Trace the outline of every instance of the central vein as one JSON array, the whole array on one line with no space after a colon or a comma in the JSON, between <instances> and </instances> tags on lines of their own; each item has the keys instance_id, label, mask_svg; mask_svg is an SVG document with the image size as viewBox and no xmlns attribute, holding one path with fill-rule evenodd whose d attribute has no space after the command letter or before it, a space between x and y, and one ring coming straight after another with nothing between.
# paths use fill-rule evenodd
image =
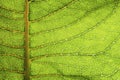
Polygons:
<instances>
[{"instance_id":1,"label":"central vein","mask_svg":"<svg viewBox=\"0 0 120 80\"><path fill-rule=\"evenodd\" d=\"M25 72L24 76L24 80L30 80L30 60L29 47L29 1L27 0L25 0L25 11L24 15L25 21L25 36L24 34L25 39L24 43L25 45L24 49L25 51L24 58L25 56L24 63L24 72Z\"/></svg>"}]
</instances>

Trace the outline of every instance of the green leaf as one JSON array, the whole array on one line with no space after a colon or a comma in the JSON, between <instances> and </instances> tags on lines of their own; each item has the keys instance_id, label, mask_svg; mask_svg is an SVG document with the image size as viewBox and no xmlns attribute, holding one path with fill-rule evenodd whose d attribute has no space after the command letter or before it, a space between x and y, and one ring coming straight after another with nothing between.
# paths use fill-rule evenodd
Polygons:
<instances>
[{"instance_id":1,"label":"green leaf","mask_svg":"<svg viewBox=\"0 0 120 80\"><path fill-rule=\"evenodd\" d=\"M120 7L119 0L10 0L0 0L0 80L120 80Z\"/></svg>"}]
</instances>

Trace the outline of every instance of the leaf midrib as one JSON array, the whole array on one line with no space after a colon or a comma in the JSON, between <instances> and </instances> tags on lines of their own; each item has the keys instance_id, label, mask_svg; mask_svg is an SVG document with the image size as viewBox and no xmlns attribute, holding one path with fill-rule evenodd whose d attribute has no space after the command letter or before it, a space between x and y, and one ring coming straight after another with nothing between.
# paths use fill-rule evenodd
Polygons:
<instances>
[{"instance_id":1,"label":"leaf midrib","mask_svg":"<svg viewBox=\"0 0 120 80\"><path fill-rule=\"evenodd\" d=\"M30 62L29 49L29 17L28 19L29 13L29 0L25 0L25 11L24 15L25 23L25 30L24 39L25 37L24 46L24 51L25 49L24 58L25 58L24 61L24 80L30 80Z\"/></svg>"}]
</instances>

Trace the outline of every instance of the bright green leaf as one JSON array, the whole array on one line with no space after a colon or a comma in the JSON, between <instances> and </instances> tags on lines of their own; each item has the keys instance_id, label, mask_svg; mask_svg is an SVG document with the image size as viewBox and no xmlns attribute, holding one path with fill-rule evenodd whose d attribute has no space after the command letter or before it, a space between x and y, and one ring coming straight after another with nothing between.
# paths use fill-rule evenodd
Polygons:
<instances>
[{"instance_id":1,"label":"bright green leaf","mask_svg":"<svg viewBox=\"0 0 120 80\"><path fill-rule=\"evenodd\" d=\"M0 80L120 80L120 7L119 0L30 0L0 0Z\"/></svg>"}]
</instances>

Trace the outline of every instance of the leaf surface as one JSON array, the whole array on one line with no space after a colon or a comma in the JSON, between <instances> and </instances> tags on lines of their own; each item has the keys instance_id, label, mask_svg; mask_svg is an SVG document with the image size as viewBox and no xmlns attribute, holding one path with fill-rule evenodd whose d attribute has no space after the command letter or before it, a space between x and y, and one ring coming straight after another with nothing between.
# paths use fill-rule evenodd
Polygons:
<instances>
[{"instance_id":1,"label":"leaf surface","mask_svg":"<svg viewBox=\"0 0 120 80\"><path fill-rule=\"evenodd\" d=\"M120 78L120 47L120 7L119 0L30 0L32 1L24 0L0 0L0 80L119 80Z\"/></svg>"}]
</instances>

